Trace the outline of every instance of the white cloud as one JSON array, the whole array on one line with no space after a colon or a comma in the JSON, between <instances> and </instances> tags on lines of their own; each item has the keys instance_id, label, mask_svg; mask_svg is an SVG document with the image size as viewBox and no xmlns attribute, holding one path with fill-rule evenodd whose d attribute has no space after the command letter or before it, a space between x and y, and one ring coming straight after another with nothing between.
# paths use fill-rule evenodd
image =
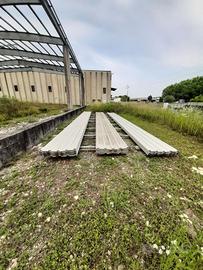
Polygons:
<instances>
[{"instance_id":1,"label":"white cloud","mask_svg":"<svg viewBox=\"0 0 203 270\"><path fill-rule=\"evenodd\" d=\"M114 73L113 78L113 85L119 88L118 93L125 93L126 84L130 86L130 96L159 95L165 86L171 83L199 75L203 74L203 36L202 32L203 26L203 0L163 0L146 1L130 0L85 0L87 1L79 0L59 1L53 0L55 6L60 19L78 57L79 62L83 68L94 69L110 69Z\"/></svg>"}]
</instances>

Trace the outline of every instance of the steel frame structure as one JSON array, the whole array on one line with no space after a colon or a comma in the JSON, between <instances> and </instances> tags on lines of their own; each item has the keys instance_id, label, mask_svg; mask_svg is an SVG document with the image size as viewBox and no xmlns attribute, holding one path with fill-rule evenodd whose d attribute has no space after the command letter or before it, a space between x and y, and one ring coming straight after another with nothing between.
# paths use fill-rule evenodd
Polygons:
<instances>
[{"instance_id":1,"label":"steel frame structure","mask_svg":"<svg viewBox=\"0 0 203 270\"><path fill-rule=\"evenodd\" d=\"M77 74L79 76L80 86L80 101L81 105L84 105L84 82L83 73L79 63L71 45L61 24L53 6L50 0L0 0L0 71L8 71L17 69L36 68L64 72L67 97L68 108L72 109L70 78L71 73ZM46 22L44 17L40 17L39 10L46 13ZM50 27L55 30L55 33L48 28Z\"/></svg>"}]
</instances>

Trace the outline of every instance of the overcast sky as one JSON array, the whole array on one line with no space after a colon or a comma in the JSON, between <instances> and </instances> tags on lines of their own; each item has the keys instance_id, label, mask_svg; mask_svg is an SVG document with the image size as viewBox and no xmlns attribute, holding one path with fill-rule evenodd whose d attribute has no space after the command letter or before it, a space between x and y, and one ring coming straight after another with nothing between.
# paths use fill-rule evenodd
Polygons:
<instances>
[{"instance_id":1,"label":"overcast sky","mask_svg":"<svg viewBox=\"0 0 203 270\"><path fill-rule=\"evenodd\" d=\"M163 88L172 83L196 76L203 75L203 0L51 0L55 8L74 50L83 69L104 69L113 71L113 81L112 86L118 88L115 94L126 94L126 85L129 85L129 93L131 97L142 97L151 94L154 96L160 96Z\"/></svg>"}]
</instances>

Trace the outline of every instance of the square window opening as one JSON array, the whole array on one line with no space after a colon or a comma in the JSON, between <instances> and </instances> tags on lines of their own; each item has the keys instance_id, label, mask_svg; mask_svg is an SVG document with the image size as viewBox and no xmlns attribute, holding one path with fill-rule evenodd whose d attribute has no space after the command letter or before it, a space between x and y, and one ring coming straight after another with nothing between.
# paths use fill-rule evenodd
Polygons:
<instances>
[{"instance_id":1,"label":"square window opening","mask_svg":"<svg viewBox=\"0 0 203 270\"><path fill-rule=\"evenodd\" d=\"M31 91L34 92L35 92L35 86L33 85L31 85Z\"/></svg>"},{"instance_id":2,"label":"square window opening","mask_svg":"<svg viewBox=\"0 0 203 270\"><path fill-rule=\"evenodd\" d=\"M17 93L19 90L18 89L18 85L14 85L14 89Z\"/></svg>"}]
</instances>

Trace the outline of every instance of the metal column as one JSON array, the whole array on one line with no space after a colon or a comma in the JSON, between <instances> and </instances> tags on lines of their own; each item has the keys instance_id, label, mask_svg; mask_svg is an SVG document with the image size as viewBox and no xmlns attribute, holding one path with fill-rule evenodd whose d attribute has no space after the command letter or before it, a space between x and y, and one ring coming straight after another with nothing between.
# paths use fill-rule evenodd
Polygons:
<instances>
[{"instance_id":1,"label":"metal column","mask_svg":"<svg viewBox=\"0 0 203 270\"><path fill-rule=\"evenodd\" d=\"M66 91L67 97L67 101L68 109L72 109L72 105L71 94L70 95L71 91L70 74L70 65L69 50L68 46L64 45L63 47L64 57L64 63L65 79Z\"/></svg>"},{"instance_id":2,"label":"metal column","mask_svg":"<svg viewBox=\"0 0 203 270\"><path fill-rule=\"evenodd\" d=\"M83 74L81 71L79 74L79 87L80 91L79 89L80 93L80 105L83 106L85 105L85 101L84 86L84 79Z\"/></svg>"}]
</instances>

